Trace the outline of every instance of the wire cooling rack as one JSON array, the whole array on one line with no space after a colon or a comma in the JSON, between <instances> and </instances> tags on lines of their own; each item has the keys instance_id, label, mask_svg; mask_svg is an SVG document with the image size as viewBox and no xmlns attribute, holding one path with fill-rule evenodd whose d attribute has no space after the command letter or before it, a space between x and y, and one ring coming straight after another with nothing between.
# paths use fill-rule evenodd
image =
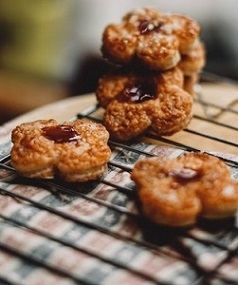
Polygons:
<instances>
[{"instance_id":1,"label":"wire cooling rack","mask_svg":"<svg viewBox=\"0 0 238 285\"><path fill-rule=\"evenodd\" d=\"M203 84L197 86L193 120L187 129L169 138L160 137L150 134L132 143L121 143L109 141L113 154L109 164L108 173L98 181L74 184L55 180L46 181L28 179L18 176L10 164L9 143L2 144L0 167L0 284L72 284L127 284L131 285L144 284L180 285L193 284L238 284L238 255L238 226L237 217L229 219L209 222L201 220L193 227L178 229L155 225L141 216L136 203L134 183L130 180L130 172L135 162L143 156L159 156L176 157L186 151L204 151L220 157L228 164L235 178L238 178L238 140L236 123L238 114L238 92L236 83L222 80L213 75L206 73L203 77ZM95 104L76 117L100 121L103 110ZM203 86L207 86L204 94ZM213 86L209 92L209 85ZM214 92L214 81L216 88Z\"/></svg>"}]
</instances>

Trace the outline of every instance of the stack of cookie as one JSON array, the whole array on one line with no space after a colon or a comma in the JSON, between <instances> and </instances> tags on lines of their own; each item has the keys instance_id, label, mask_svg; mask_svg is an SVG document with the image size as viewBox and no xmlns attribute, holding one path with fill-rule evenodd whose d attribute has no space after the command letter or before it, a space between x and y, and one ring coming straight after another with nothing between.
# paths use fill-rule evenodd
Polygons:
<instances>
[{"instance_id":1,"label":"stack of cookie","mask_svg":"<svg viewBox=\"0 0 238 285\"><path fill-rule=\"evenodd\" d=\"M171 135L185 128L192 118L193 88L205 63L205 49L199 38L200 32L200 26L195 20L183 15L173 14L164 14L153 8L141 8L127 13L119 24L109 24L103 32L102 45L102 56L114 64L116 69L100 78L96 94L99 103L105 108L104 123L113 138L119 140L130 140L150 130L160 136Z\"/></svg>"}]
</instances>

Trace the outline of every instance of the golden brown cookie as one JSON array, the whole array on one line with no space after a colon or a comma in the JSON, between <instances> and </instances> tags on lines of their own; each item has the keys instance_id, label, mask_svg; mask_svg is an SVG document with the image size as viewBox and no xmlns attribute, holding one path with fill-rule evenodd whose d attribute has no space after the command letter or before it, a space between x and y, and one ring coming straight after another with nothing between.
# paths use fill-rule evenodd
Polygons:
<instances>
[{"instance_id":1,"label":"golden brown cookie","mask_svg":"<svg viewBox=\"0 0 238 285\"><path fill-rule=\"evenodd\" d=\"M193 73L195 74L189 75L191 76L186 76L185 74L184 79L183 89L195 97L196 96L196 92L195 88L197 83L198 85L199 81L199 74Z\"/></svg>"},{"instance_id":2,"label":"golden brown cookie","mask_svg":"<svg viewBox=\"0 0 238 285\"><path fill-rule=\"evenodd\" d=\"M96 95L99 102L105 108L104 119L103 117L104 124L112 137L117 140L129 140L141 135L148 130L151 130L160 136L170 135L183 129L187 126L191 119L192 113L193 98L189 93L183 90L184 78L183 74L180 69L176 68L164 72L132 71L126 71L123 69L116 69L115 71L103 76L99 81L98 87L96 91Z\"/></svg>"},{"instance_id":3,"label":"golden brown cookie","mask_svg":"<svg viewBox=\"0 0 238 285\"><path fill-rule=\"evenodd\" d=\"M178 62L178 67L183 71L184 75L188 76L192 76L195 74L199 74L205 65L205 51L204 44L198 41L191 49L187 54L183 54L179 63Z\"/></svg>"},{"instance_id":4,"label":"golden brown cookie","mask_svg":"<svg viewBox=\"0 0 238 285\"><path fill-rule=\"evenodd\" d=\"M107 143L109 135L104 126L100 124L88 121L80 120L58 124L54 119L48 120L40 120L32 122L24 123L16 127L12 132L12 140L13 146L11 152L11 162L16 171L22 175L27 177L42 178L50 179L56 177L60 177L66 181L75 182L83 182L96 179L103 175L107 169L107 163L110 157L111 153L110 149Z\"/></svg>"},{"instance_id":5,"label":"golden brown cookie","mask_svg":"<svg viewBox=\"0 0 238 285\"><path fill-rule=\"evenodd\" d=\"M237 210L238 202L238 189L237 182L232 179L230 171L224 162L216 157L203 153L187 153L182 156L174 159L161 158L157 157L144 159L137 162L131 174L131 178L135 181L138 196L143 214L156 223L172 226L184 226L193 224L197 221L198 217L202 217L210 219L216 219L234 216Z\"/></svg>"},{"instance_id":6,"label":"golden brown cookie","mask_svg":"<svg viewBox=\"0 0 238 285\"><path fill-rule=\"evenodd\" d=\"M164 26L162 26L162 30L164 34L169 35L174 35L178 38L179 42L179 50L180 54L186 54L190 52L197 43L199 39L200 31L201 30L200 26L196 20L188 16L180 14L165 13L160 15L160 19L164 24Z\"/></svg>"},{"instance_id":7,"label":"golden brown cookie","mask_svg":"<svg viewBox=\"0 0 238 285\"><path fill-rule=\"evenodd\" d=\"M102 38L102 48L101 48L103 56L112 62L118 64L124 64L139 63L147 68L155 70L166 70L174 67L179 63L182 54L186 54L189 53L198 39L200 34L200 25L193 19L184 15L170 14L165 14L161 13L154 8L140 8L127 13L118 24L109 24L104 30Z\"/></svg>"}]
</instances>

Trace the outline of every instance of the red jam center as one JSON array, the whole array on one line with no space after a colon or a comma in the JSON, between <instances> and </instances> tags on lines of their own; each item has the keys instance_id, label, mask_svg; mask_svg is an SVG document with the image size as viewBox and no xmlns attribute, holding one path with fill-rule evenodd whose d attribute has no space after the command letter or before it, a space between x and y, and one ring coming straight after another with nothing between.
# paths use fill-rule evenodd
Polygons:
<instances>
[{"instance_id":1,"label":"red jam center","mask_svg":"<svg viewBox=\"0 0 238 285\"><path fill-rule=\"evenodd\" d=\"M133 86L129 86L125 87L118 95L117 98L119 101L126 102L130 102L128 101L135 102L142 102L154 98L156 94L156 87L154 83L149 80L150 81L145 81L147 80L139 82Z\"/></svg>"},{"instance_id":2,"label":"red jam center","mask_svg":"<svg viewBox=\"0 0 238 285\"><path fill-rule=\"evenodd\" d=\"M72 126L66 125L56 125L54 126L49 126L42 128L44 136L49 139L52 140L57 143L64 143L75 142L79 140L80 138L79 134L76 131Z\"/></svg>"},{"instance_id":3,"label":"red jam center","mask_svg":"<svg viewBox=\"0 0 238 285\"><path fill-rule=\"evenodd\" d=\"M163 23L161 22L155 23L149 20L145 19L139 22L138 29L141 34L145 34L150 32L153 31L159 31L159 30Z\"/></svg>"}]
</instances>

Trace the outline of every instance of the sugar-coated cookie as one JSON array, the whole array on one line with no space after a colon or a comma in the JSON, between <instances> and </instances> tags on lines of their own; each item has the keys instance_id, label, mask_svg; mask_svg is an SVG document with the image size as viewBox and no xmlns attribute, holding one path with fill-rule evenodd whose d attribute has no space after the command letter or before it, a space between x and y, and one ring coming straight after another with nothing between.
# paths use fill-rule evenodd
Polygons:
<instances>
[{"instance_id":1,"label":"sugar-coated cookie","mask_svg":"<svg viewBox=\"0 0 238 285\"><path fill-rule=\"evenodd\" d=\"M125 65L133 63L138 63L147 68L155 70L166 70L175 67L180 61L183 55L189 54L194 47L199 42L200 28L199 24L193 19L185 15L161 13L154 8L139 8L127 13L122 19L121 22L116 24L112 23L105 27L102 38L102 48L101 48L103 56L113 63ZM202 61L204 54L200 53L200 61Z\"/></svg>"},{"instance_id":2,"label":"sugar-coated cookie","mask_svg":"<svg viewBox=\"0 0 238 285\"><path fill-rule=\"evenodd\" d=\"M178 67L182 70L185 76L192 76L200 73L200 72L203 68L205 65L205 48L203 43L199 42L197 42L191 49L187 54L183 54L179 63L178 62Z\"/></svg>"},{"instance_id":3,"label":"sugar-coated cookie","mask_svg":"<svg viewBox=\"0 0 238 285\"><path fill-rule=\"evenodd\" d=\"M142 70L137 71L126 69L118 69L105 75L100 79L96 93L97 98L100 103L105 109L103 121L112 138L123 141L132 139L143 134L148 130L151 130L160 136L164 136L171 135L185 128L192 118L192 113L193 97L183 89L184 81L184 76L182 72L179 68L175 68L162 72L150 72Z\"/></svg>"},{"instance_id":4,"label":"sugar-coated cookie","mask_svg":"<svg viewBox=\"0 0 238 285\"><path fill-rule=\"evenodd\" d=\"M96 179L103 175L107 169L107 163L111 155L111 151L107 143L108 142L109 134L103 125L90 121L80 120L58 124L54 119L48 120L40 120L24 123L16 127L12 132L12 140L13 146L11 152L11 163L18 173L26 177L43 178L50 179L56 177L60 177L64 180L72 182L83 182Z\"/></svg>"},{"instance_id":5,"label":"sugar-coated cookie","mask_svg":"<svg viewBox=\"0 0 238 285\"><path fill-rule=\"evenodd\" d=\"M223 161L216 157L203 153L187 153L180 157L171 159L157 157L144 159L137 162L131 174L131 178L135 182L137 190L137 195L141 205L142 213L154 222L170 226L187 226L195 223L199 217L211 219L216 219L230 217L236 214L238 203L238 188L237 183L231 176L230 170Z\"/></svg>"}]
</instances>

